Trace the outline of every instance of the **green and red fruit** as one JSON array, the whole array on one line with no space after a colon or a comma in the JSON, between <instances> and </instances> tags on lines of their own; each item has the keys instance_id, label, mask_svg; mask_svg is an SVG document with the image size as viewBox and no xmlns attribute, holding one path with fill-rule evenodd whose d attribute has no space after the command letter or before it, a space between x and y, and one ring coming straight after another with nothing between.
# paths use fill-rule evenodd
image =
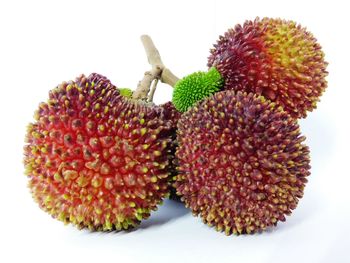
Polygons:
<instances>
[{"instance_id":1,"label":"green and red fruit","mask_svg":"<svg viewBox=\"0 0 350 263\"><path fill-rule=\"evenodd\" d=\"M24 163L32 196L42 209L65 223L72 223L78 227L105 231L127 229L135 226L150 215L168 194L168 168L170 164L168 153L170 152L172 131L171 122L165 119L166 112L162 109L120 96L118 89L106 78L97 74L93 74L88 77L82 75L74 81L64 82L50 92L48 102L40 104L39 108L35 115L35 123L29 123L24 150Z\"/></svg>"},{"instance_id":2,"label":"green and red fruit","mask_svg":"<svg viewBox=\"0 0 350 263\"><path fill-rule=\"evenodd\" d=\"M253 21L246 21L243 26L237 25L221 36L211 51L208 61L208 67L216 67L225 81L224 89L251 92L261 95L283 106L285 110L293 117L298 118L307 116L307 111L313 110L327 86L327 82L325 78L328 74L326 70L327 64L324 59L324 54L319 44L312 34L304 28L292 21L266 18L261 19L257 18Z\"/></svg>"},{"instance_id":3,"label":"green and red fruit","mask_svg":"<svg viewBox=\"0 0 350 263\"><path fill-rule=\"evenodd\" d=\"M298 199L302 197L307 178L310 173L309 149L303 142L306 138L301 136L297 122L278 105L256 94L239 92L228 90L216 93L201 102L182 115L178 123L178 148L176 154L178 161L178 173L175 184L177 191L185 205L191 209L194 215L199 215L208 226L215 226L218 231L224 231L228 234L254 233L276 225L278 221L285 221L285 216L290 215L292 210L297 207Z\"/></svg>"}]
</instances>

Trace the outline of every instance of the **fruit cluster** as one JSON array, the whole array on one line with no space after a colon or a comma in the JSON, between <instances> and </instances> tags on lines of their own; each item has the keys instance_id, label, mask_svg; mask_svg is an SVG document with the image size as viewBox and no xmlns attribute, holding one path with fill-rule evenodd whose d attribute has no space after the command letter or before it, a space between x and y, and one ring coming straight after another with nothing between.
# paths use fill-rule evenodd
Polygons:
<instances>
[{"instance_id":1,"label":"fruit cluster","mask_svg":"<svg viewBox=\"0 0 350 263\"><path fill-rule=\"evenodd\" d=\"M277 224L295 209L303 193L310 171L309 149L305 144L297 120L313 109L326 87L326 63L320 46L310 32L293 22L279 19L257 18L227 31L214 46L208 59L209 72L196 72L179 80L163 65L158 52L150 38L144 35L142 39L153 70L147 72L135 91L125 88L118 89L106 77L94 73L87 77L82 75L74 81L64 82L49 92L49 101L40 104L34 116L36 121L28 125L24 155L25 172L29 180L28 184L35 202L53 217L81 228L104 231L128 229L136 226L152 212L167 197L179 200L205 223L229 235L259 232ZM152 101L158 79L174 86L173 101L162 105L155 105Z\"/></svg>"}]
</instances>

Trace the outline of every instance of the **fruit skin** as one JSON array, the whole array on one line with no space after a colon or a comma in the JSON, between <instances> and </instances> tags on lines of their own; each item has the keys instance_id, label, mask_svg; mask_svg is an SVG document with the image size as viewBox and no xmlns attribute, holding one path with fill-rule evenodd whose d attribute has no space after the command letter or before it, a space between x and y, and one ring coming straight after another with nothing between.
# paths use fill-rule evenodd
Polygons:
<instances>
[{"instance_id":1,"label":"fruit skin","mask_svg":"<svg viewBox=\"0 0 350 263\"><path fill-rule=\"evenodd\" d=\"M304 28L292 21L277 19L265 18L261 19L257 18L253 21L246 21L243 26L237 24L234 29L229 29L215 44L208 59L208 66L217 68L225 80L224 89L251 92L262 95L269 99L282 105L287 112L295 118L306 117L308 111L314 110L327 85L326 77L328 73L326 67L328 63L324 61L324 54L313 35Z\"/></svg>"},{"instance_id":2,"label":"fruit skin","mask_svg":"<svg viewBox=\"0 0 350 263\"><path fill-rule=\"evenodd\" d=\"M169 199L175 200L176 201L180 201L180 197L176 194L176 190L173 186L177 173L177 161L175 157L175 154L177 146L178 146L176 132L177 134L177 124L181 116L181 113L177 110L172 102L167 102L167 103L160 105L160 109L163 109L165 113L164 118L170 121L171 121L171 145L169 155L170 164L168 168L169 174L169 186L170 192Z\"/></svg>"},{"instance_id":3,"label":"fruit skin","mask_svg":"<svg viewBox=\"0 0 350 263\"><path fill-rule=\"evenodd\" d=\"M149 216L151 211L155 209L168 194L168 173L169 159L167 154L171 145L170 122L164 118L164 111L160 111L156 106L150 107L120 96L118 90L104 76L93 74L88 77L82 76L73 81L63 83L49 93L49 100L45 103L41 103L35 115L36 122L29 124L24 151L24 162L30 189L34 198L42 209L65 223L71 223L79 227L105 231L127 229L136 225Z\"/></svg>"},{"instance_id":4,"label":"fruit skin","mask_svg":"<svg viewBox=\"0 0 350 263\"><path fill-rule=\"evenodd\" d=\"M132 98L133 92L131 89L127 88L120 88L118 89L120 93L120 95L121 95L128 98Z\"/></svg>"},{"instance_id":5,"label":"fruit skin","mask_svg":"<svg viewBox=\"0 0 350 263\"><path fill-rule=\"evenodd\" d=\"M213 67L214 68L210 68L208 72L203 72L201 71L193 73L181 79L175 84L173 92L173 102L177 111L184 112L198 101L220 90L223 85L224 81L217 69Z\"/></svg>"},{"instance_id":6,"label":"fruit skin","mask_svg":"<svg viewBox=\"0 0 350 263\"><path fill-rule=\"evenodd\" d=\"M225 231L226 235L258 232L285 220L285 215L290 215L292 210L296 208L298 201L303 195L303 190L310 170L309 150L307 146L301 143L306 139L300 133L298 123L278 105L267 100L262 96L227 90L217 93L194 106L188 112L184 113L178 123L178 148L176 154L179 166L175 186L185 205L191 209L194 215L200 215L205 223L211 226L215 226L218 231Z\"/></svg>"}]
</instances>

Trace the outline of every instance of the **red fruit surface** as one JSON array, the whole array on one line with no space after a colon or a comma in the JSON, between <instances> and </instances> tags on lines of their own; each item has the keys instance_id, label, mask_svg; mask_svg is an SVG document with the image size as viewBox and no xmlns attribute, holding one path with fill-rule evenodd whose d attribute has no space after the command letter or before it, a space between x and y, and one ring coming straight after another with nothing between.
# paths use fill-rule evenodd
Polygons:
<instances>
[{"instance_id":1,"label":"red fruit surface","mask_svg":"<svg viewBox=\"0 0 350 263\"><path fill-rule=\"evenodd\" d=\"M312 34L304 28L292 21L266 18L261 19L257 18L253 21L246 21L243 26L237 24L233 29L229 29L215 44L208 59L208 66L217 68L225 80L224 89L249 92L261 95L283 106L288 113L295 118L306 117L308 111L312 111L316 106L327 85L326 77L328 73L326 69L327 63L324 59L324 54L319 44Z\"/></svg>"},{"instance_id":2,"label":"red fruit surface","mask_svg":"<svg viewBox=\"0 0 350 263\"><path fill-rule=\"evenodd\" d=\"M285 220L285 215L289 215L297 206L299 198L303 197L303 191L310 171L309 148L302 143L305 139L300 133L297 122L279 106L256 94L239 92L229 90L217 93L193 107L180 118L178 125L178 148L176 154L179 166L175 186L183 202L192 210L193 214L198 215L210 226L215 226L218 231L224 231L227 235L231 234L252 233L263 230Z\"/></svg>"},{"instance_id":3,"label":"red fruit surface","mask_svg":"<svg viewBox=\"0 0 350 263\"><path fill-rule=\"evenodd\" d=\"M36 121L28 125L27 142L24 148L24 161L32 195L42 209L65 223L71 223L81 228L86 227L93 230L127 229L137 225L142 219L146 219L168 193L168 167L170 163L168 154L171 146L171 122L165 118L166 112L155 106L149 106L120 96L115 86L103 76L92 73L89 77L81 76L74 81L64 82L50 92L48 102L40 104L35 116Z\"/></svg>"}]
</instances>

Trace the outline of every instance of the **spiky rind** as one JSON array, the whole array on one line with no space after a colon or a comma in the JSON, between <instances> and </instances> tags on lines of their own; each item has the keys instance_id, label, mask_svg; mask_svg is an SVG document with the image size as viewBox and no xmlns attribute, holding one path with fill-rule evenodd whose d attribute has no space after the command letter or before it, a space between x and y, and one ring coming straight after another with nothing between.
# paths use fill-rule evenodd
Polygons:
<instances>
[{"instance_id":1,"label":"spiky rind","mask_svg":"<svg viewBox=\"0 0 350 263\"><path fill-rule=\"evenodd\" d=\"M220 231L224 231L227 235L231 234L252 233L263 230L285 220L285 215L291 214L291 210L296 208L298 201L303 195L303 190L309 174L309 148L302 143L305 139L300 133L297 122L279 106L267 100L262 96L228 90L219 92L201 102L182 115L178 123L178 141L179 145L176 154L179 167L175 185L178 193L182 199L195 215L200 215L204 222Z\"/></svg>"},{"instance_id":2,"label":"spiky rind","mask_svg":"<svg viewBox=\"0 0 350 263\"><path fill-rule=\"evenodd\" d=\"M263 95L267 98L280 104L294 118L306 117L307 111L311 111L315 108L318 101L327 86L326 78L327 74L326 68L327 64L324 60L324 54L313 35L304 28L292 21L266 18L261 19L257 18L253 21L246 21L243 26L237 25L225 33L214 46L208 59L208 67L215 66L225 79L224 89L229 89L240 91L252 92Z\"/></svg>"},{"instance_id":3,"label":"spiky rind","mask_svg":"<svg viewBox=\"0 0 350 263\"><path fill-rule=\"evenodd\" d=\"M180 197L176 194L176 190L173 186L177 173L177 161L175 157L175 154L177 146L177 140L176 136L177 128L177 123L181 116L181 114L175 107L172 102L167 102L167 103L160 105L160 108L164 110L165 114L164 113L164 118L171 121L171 134L172 143L170 149L169 156L170 164L168 169L169 173L169 181L170 193L169 198L173 200L180 201Z\"/></svg>"},{"instance_id":4,"label":"spiky rind","mask_svg":"<svg viewBox=\"0 0 350 263\"><path fill-rule=\"evenodd\" d=\"M24 162L32 195L41 208L56 218L66 223L71 223L79 227L105 231L126 229L138 225L142 219L146 219L168 193L168 173L169 159L168 154L171 143L171 123L162 117L158 107L150 107L122 97L114 86L105 78L97 74L93 74L88 77L81 76L74 82L63 83L50 92L48 103L40 103L39 110L35 113L36 123L29 124L24 151Z\"/></svg>"},{"instance_id":5,"label":"spiky rind","mask_svg":"<svg viewBox=\"0 0 350 263\"><path fill-rule=\"evenodd\" d=\"M132 98L133 92L131 89L127 88L120 88L118 89L120 93L120 95L121 95L127 98Z\"/></svg>"},{"instance_id":6,"label":"spiky rind","mask_svg":"<svg viewBox=\"0 0 350 263\"><path fill-rule=\"evenodd\" d=\"M193 73L183 78L176 83L174 87L173 96L173 102L177 110L184 112L198 101L220 90L224 83L223 79L217 69L213 67L207 72L201 72L201 71Z\"/></svg>"}]
</instances>

